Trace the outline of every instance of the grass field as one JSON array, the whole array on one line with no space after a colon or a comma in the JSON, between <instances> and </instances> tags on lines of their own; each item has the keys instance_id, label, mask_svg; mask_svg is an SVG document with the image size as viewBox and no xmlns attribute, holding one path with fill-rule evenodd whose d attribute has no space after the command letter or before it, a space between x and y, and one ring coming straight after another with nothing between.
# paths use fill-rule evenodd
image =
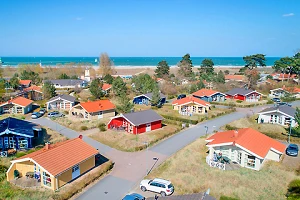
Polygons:
<instances>
[{"instance_id":1,"label":"grass field","mask_svg":"<svg viewBox=\"0 0 300 200\"><path fill-rule=\"evenodd\" d=\"M205 160L207 148L206 148L204 139L200 138L194 142L178 152L149 174L147 178L163 178L171 181L175 188L175 194L181 194L203 192L210 188L210 194L218 199L223 195L247 200L250 199L254 200L259 199L277 199L275 200L285 199L285 196L288 184L292 180L300 177L295 175L295 172L286 168L279 162L267 162L263 168L259 171L256 171L244 168L233 171L223 171L215 168L211 168L207 165Z\"/></svg>"},{"instance_id":2,"label":"grass field","mask_svg":"<svg viewBox=\"0 0 300 200\"><path fill-rule=\"evenodd\" d=\"M176 125L170 125L168 124L162 128L157 130L136 135L131 134L124 131L118 131L108 130L104 132L99 132L95 134L90 135L88 136L102 143L114 148L118 149L122 151L135 151L144 149L147 146L143 143L147 142L151 145L163 139L176 133L182 128Z\"/></svg>"},{"instance_id":3,"label":"grass field","mask_svg":"<svg viewBox=\"0 0 300 200\"><path fill-rule=\"evenodd\" d=\"M233 129L244 128L250 127L258 131L267 135L272 138L282 140L287 141L288 135L287 127L279 126L281 125L271 124L259 124L255 121L258 117L258 115L252 115L254 116L239 119L230 123L225 126L221 127L221 129L225 130L229 128ZM294 137L291 136L290 138L292 143L299 143L300 145L300 138Z\"/></svg>"}]
</instances>

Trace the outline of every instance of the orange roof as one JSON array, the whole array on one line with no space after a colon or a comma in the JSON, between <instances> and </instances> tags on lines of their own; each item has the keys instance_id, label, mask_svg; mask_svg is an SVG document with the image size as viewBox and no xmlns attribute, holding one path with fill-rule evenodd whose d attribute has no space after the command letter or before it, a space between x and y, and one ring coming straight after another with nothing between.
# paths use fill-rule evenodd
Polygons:
<instances>
[{"instance_id":1,"label":"orange roof","mask_svg":"<svg viewBox=\"0 0 300 200\"><path fill-rule=\"evenodd\" d=\"M42 88L35 85L33 85L29 87L24 89L24 91L28 92L29 91L33 91L42 92L41 89Z\"/></svg>"},{"instance_id":2,"label":"orange roof","mask_svg":"<svg viewBox=\"0 0 300 200\"><path fill-rule=\"evenodd\" d=\"M19 80L19 84L24 85L29 85L31 82L31 80Z\"/></svg>"},{"instance_id":3,"label":"orange roof","mask_svg":"<svg viewBox=\"0 0 300 200\"><path fill-rule=\"evenodd\" d=\"M279 73L281 74L277 73L273 73L272 76L275 77L273 76L278 76L278 78L276 77L278 79L288 79L290 77L291 78L295 78L296 76L296 74L287 74Z\"/></svg>"},{"instance_id":4,"label":"orange roof","mask_svg":"<svg viewBox=\"0 0 300 200\"><path fill-rule=\"evenodd\" d=\"M86 111L90 113L95 112L107 110L115 109L115 105L111 102L108 100L96 100L98 101L86 102L80 103L80 104Z\"/></svg>"},{"instance_id":5,"label":"orange roof","mask_svg":"<svg viewBox=\"0 0 300 200\"><path fill-rule=\"evenodd\" d=\"M17 160L29 158L33 160L52 175L55 176L67 170L73 166L95 155L99 152L93 147L88 144L78 137L74 139L69 140L52 145L51 144L49 149L44 148L32 153L26 155L15 160Z\"/></svg>"},{"instance_id":6,"label":"orange roof","mask_svg":"<svg viewBox=\"0 0 300 200\"><path fill-rule=\"evenodd\" d=\"M103 83L102 89L106 91L107 90L111 88L112 86L112 85L105 83Z\"/></svg>"},{"instance_id":7,"label":"orange roof","mask_svg":"<svg viewBox=\"0 0 300 200\"><path fill-rule=\"evenodd\" d=\"M294 87L286 87L286 90L292 93L300 93L300 88Z\"/></svg>"},{"instance_id":8,"label":"orange roof","mask_svg":"<svg viewBox=\"0 0 300 200\"><path fill-rule=\"evenodd\" d=\"M210 96L214 94L219 93L219 92L214 90L208 89L203 89L205 88L201 89L193 93L192 95L199 96L199 97L206 96Z\"/></svg>"},{"instance_id":9,"label":"orange roof","mask_svg":"<svg viewBox=\"0 0 300 200\"><path fill-rule=\"evenodd\" d=\"M198 98L192 96L188 96L190 97L187 97L173 101L172 105L182 105L190 103L194 103L206 106L210 106L211 105L207 102Z\"/></svg>"},{"instance_id":10,"label":"orange roof","mask_svg":"<svg viewBox=\"0 0 300 200\"><path fill-rule=\"evenodd\" d=\"M222 132L218 132L205 140L210 142L206 145L218 145L222 146L222 144L227 143L232 143L232 145L236 146L240 146L257 155L261 157L261 158L265 158L265 157L271 148L272 148L281 153L284 153L286 146L283 144L251 128L242 128L244 129L240 129L237 131L233 130Z\"/></svg>"},{"instance_id":11,"label":"orange roof","mask_svg":"<svg viewBox=\"0 0 300 200\"><path fill-rule=\"evenodd\" d=\"M0 105L7 104L15 104L25 107L31 104L33 101L26 98L19 96L21 97L17 97L13 99L3 103Z\"/></svg>"},{"instance_id":12,"label":"orange roof","mask_svg":"<svg viewBox=\"0 0 300 200\"><path fill-rule=\"evenodd\" d=\"M239 81L237 80L243 81L244 79L244 75L225 75L225 80L234 80Z\"/></svg>"}]
</instances>

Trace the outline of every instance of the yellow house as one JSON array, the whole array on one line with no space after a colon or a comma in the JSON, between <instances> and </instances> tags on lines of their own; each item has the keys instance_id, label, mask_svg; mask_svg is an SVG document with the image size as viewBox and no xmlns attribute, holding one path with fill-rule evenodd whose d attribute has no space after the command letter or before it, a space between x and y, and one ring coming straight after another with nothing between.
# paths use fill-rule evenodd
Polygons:
<instances>
[{"instance_id":1,"label":"yellow house","mask_svg":"<svg viewBox=\"0 0 300 200\"><path fill-rule=\"evenodd\" d=\"M39 179L42 186L54 190L58 189L67 183L75 179L95 166L95 156L100 152L82 140L82 135L81 137L54 144L46 144L44 148L35 152L29 154L15 160L11 161L11 165L7 172L7 181L10 181L14 179L14 171L17 170L21 177L25 177L28 172L34 175L34 178Z\"/></svg>"},{"instance_id":2,"label":"yellow house","mask_svg":"<svg viewBox=\"0 0 300 200\"><path fill-rule=\"evenodd\" d=\"M193 114L203 114L207 113L210 108L210 104L207 102L198 98L194 97L187 97L173 101L172 105L174 110L178 110L180 114L186 115Z\"/></svg>"},{"instance_id":3,"label":"yellow house","mask_svg":"<svg viewBox=\"0 0 300 200\"><path fill-rule=\"evenodd\" d=\"M106 99L107 100L99 100L90 102L83 102L74 106L70 109L69 114L71 116L76 116L80 118L91 120L94 119L98 119L114 117L115 115L115 106L113 103Z\"/></svg>"}]
</instances>

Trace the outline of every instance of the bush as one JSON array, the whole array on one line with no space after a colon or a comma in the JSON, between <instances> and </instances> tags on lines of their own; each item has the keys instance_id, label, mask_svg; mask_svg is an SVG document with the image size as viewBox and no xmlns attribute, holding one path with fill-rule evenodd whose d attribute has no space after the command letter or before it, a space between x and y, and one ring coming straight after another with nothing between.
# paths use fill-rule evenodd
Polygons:
<instances>
[{"instance_id":1,"label":"bush","mask_svg":"<svg viewBox=\"0 0 300 200\"><path fill-rule=\"evenodd\" d=\"M17 152L16 155L17 158L19 158L25 155L28 155L24 152Z\"/></svg>"},{"instance_id":2,"label":"bush","mask_svg":"<svg viewBox=\"0 0 300 200\"><path fill-rule=\"evenodd\" d=\"M25 116L22 116L21 119L24 120L25 120Z\"/></svg>"},{"instance_id":3,"label":"bush","mask_svg":"<svg viewBox=\"0 0 300 200\"><path fill-rule=\"evenodd\" d=\"M244 101L240 100L235 101L238 103L242 103Z\"/></svg>"},{"instance_id":4,"label":"bush","mask_svg":"<svg viewBox=\"0 0 300 200\"><path fill-rule=\"evenodd\" d=\"M296 179L291 182L290 183L288 187L288 191L286 195L289 198L286 198L291 200L294 199L300 199L300 179Z\"/></svg>"},{"instance_id":5,"label":"bush","mask_svg":"<svg viewBox=\"0 0 300 200\"><path fill-rule=\"evenodd\" d=\"M63 111L64 116L65 115L68 115L70 113L67 111Z\"/></svg>"},{"instance_id":6,"label":"bush","mask_svg":"<svg viewBox=\"0 0 300 200\"><path fill-rule=\"evenodd\" d=\"M6 173L6 172L8 169L9 168L3 165L0 165L0 173Z\"/></svg>"},{"instance_id":7,"label":"bush","mask_svg":"<svg viewBox=\"0 0 300 200\"><path fill-rule=\"evenodd\" d=\"M102 132L106 131L106 127L105 123L99 123L98 126L99 130Z\"/></svg>"},{"instance_id":8,"label":"bush","mask_svg":"<svg viewBox=\"0 0 300 200\"><path fill-rule=\"evenodd\" d=\"M197 124L198 122L198 120L184 119L185 118L176 117L168 115L162 115L162 117L165 117L163 118L177 121L185 123Z\"/></svg>"},{"instance_id":9,"label":"bush","mask_svg":"<svg viewBox=\"0 0 300 200\"><path fill-rule=\"evenodd\" d=\"M88 127L86 126L81 126L80 129L84 131L88 129Z\"/></svg>"},{"instance_id":10,"label":"bush","mask_svg":"<svg viewBox=\"0 0 300 200\"><path fill-rule=\"evenodd\" d=\"M237 198L235 198L222 195L220 198L220 200L240 200Z\"/></svg>"},{"instance_id":11,"label":"bush","mask_svg":"<svg viewBox=\"0 0 300 200\"><path fill-rule=\"evenodd\" d=\"M228 124L225 126L226 131L227 130L236 130L237 128Z\"/></svg>"}]
</instances>

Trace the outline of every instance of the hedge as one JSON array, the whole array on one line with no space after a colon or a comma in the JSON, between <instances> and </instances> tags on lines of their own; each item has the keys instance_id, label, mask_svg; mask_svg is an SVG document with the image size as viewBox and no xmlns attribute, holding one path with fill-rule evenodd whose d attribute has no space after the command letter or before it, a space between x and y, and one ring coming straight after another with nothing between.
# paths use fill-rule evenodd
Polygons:
<instances>
[{"instance_id":1,"label":"hedge","mask_svg":"<svg viewBox=\"0 0 300 200\"><path fill-rule=\"evenodd\" d=\"M247 104L248 105L239 104L232 102L228 103L216 102L209 102L212 104L219 105L230 106L235 107L248 108L258 106L267 104L267 102L261 103Z\"/></svg>"},{"instance_id":2,"label":"hedge","mask_svg":"<svg viewBox=\"0 0 300 200\"><path fill-rule=\"evenodd\" d=\"M176 117L168 115L160 115L166 119L178 121L185 123L197 124L198 122L198 120L184 119L185 118Z\"/></svg>"}]
</instances>

